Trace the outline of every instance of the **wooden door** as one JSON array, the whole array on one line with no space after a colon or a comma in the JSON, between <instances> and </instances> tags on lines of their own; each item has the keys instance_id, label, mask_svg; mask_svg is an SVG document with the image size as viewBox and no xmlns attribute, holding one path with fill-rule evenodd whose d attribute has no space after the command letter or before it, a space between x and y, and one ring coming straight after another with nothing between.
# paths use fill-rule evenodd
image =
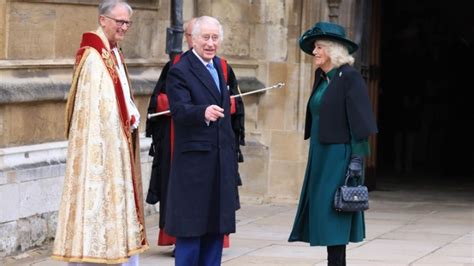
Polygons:
<instances>
[{"instance_id":1,"label":"wooden door","mask_svg":"<svg viewBox=\"0 0 474 266\"><path fill-rule=\"evenodd\" d=\"M378 112L378 100L380 76L380 15L380 0L356 0L356 5L353 23L354 27L354 38L356 42L360 44L360 49L356 55L356 67L359 68L363 76L367 83L373 110L376 116ZM365 169L366 177L365 183L371 191L376 188L377 148L377 136L375 135L370 137L369 141L371 150L370 156L366 160Z\"/></svg>"}]
</instances>

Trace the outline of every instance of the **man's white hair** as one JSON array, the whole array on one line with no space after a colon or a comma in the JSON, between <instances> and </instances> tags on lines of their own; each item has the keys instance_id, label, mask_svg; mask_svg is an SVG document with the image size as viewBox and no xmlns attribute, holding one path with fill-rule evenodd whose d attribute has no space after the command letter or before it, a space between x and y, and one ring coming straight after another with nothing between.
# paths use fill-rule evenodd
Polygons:
<instances>
[{"instance_id":1,"label":"man's white hair","mask_svg":"<svg viewBox=\"0 0 474 266\"><path fill-rule=\"evenodd\" d=\"M213 24L218 26L219 32L219 41L223 42L223 36L224 38L223 32L223 28L221 24L216 18L208 16L202 16L197 18L193 27L192 33L193 39L198 37L200 34L202 25L209 24Z\"/></svg>"}]
</instances>

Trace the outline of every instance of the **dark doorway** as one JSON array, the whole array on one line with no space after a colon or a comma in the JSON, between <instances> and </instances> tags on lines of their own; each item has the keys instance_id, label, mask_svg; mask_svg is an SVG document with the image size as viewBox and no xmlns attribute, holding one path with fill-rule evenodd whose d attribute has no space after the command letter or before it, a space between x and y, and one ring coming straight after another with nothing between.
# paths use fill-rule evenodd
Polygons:
<instances>
[{"instance_id":1,"label":"dark doorway","mask_svg":"<svg viewBox=\"0 0 474 266\"><path fill-rule=\"evenodd\" d=\"M391 177L426 177L453 181L460 184L465 182L472 183L474 168L474 135L470 129L474 121L474 102L471 91L473 87L472 80L474 76L472 65L474 61L474 28L472 24L472 10L466 6L465 1L448 1L430 0L418 1L401 0L397 1L383 1L381 11L381 79L378 116L379 126L377 157L377 166L378 178Z\"/></svg>"}]
</instances>

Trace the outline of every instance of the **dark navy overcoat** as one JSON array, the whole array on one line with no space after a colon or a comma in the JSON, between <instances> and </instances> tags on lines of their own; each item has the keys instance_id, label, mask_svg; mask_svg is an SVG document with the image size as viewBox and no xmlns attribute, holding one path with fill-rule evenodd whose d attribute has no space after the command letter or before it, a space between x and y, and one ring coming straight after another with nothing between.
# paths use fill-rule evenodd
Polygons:
<instances>
[{"instance_id":1,"label":"dark navy overcoat","mask_svg":"<svg viewBox=\"0 0 474 266\"><path fill-rule=\"evenodd\" d=\"M204 65L191 50L183 54L179 62L170 69L166 84L172 117L174 122L175 144L168 189L167 215L165 225L165 230L168 234L178 237L195 237L210 233L226 234L235 232L235 214L237 203L236 176L238 175L235 139L231 124L229 92L226 88L221 65L217 57L213 58L214 65L219 74L220 88L219 92L210 74ZM205 122L205 110L208 106L214 104L223 108L225 117L209 124Z\"/></svg>"}]
</instances>

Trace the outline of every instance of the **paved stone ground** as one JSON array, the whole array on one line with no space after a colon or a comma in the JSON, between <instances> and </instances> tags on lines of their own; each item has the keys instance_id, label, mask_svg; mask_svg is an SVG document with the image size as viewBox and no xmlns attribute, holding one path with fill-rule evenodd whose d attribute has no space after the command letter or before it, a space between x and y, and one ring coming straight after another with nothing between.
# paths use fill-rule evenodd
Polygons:
<instances>
[{"instance_id":1,"label":"paved stone ground","mask_svg":"<svg viewBox=\"0 0 474 266\"><path fill-rule=\"evenodd\" d=\"M370 192L370 209L366 213L367 240L361 243L349 244L347 252L347 264L352 266L361 265L441 265L446 266L465 265L474 265L474 192L473 180L451 181L436 179L434 185L423 182L406 182L408 179L392 179L380 186L378 190ZM264 266L269 265L327 265L325 247L310 247L305 243L288 243L287 239L290 231L296 210L296 204L255 204L245 203L238 212L237 234L231 234L231 247L224 250L222 264L227 266L254 265ZM140 265L154 265L165 266L174 265L174 260L170 255L172 247L156 247L158 217L154 216L147 219L149 239L152 246L146 253L140 255ZM14 257L6 258L0 265L25 265L46 266L65 265L65 263L54 261L48 258L51 246L47 246Z\"/></svg>"}]
</instances>

